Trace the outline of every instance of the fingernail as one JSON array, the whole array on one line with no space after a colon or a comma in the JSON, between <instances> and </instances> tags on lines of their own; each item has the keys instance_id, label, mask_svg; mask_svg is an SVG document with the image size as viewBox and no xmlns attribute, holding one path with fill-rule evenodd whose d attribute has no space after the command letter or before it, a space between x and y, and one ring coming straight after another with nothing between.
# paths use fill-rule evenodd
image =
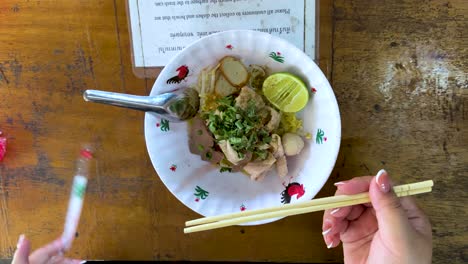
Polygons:
<instances>
[{"instance_id":1,"label":"fingernail","mask_svg":"<svg viewBox=\"0 0 468 264\"><path fill-rule=\"evenodd\" d=\"M346 184L345 183L345 181L342 181L334 183L335 186L338 186Z\"/></svg>"},{"instance_id":2,"label":"fingernail","mask_svg":"<svg viewBox=\"0 0 468 264\"><path fill-rule=\"evenodd\" d=\"M329 233L331 231L332 227L332 223L331 221L327 219L327 220L324 221L323 231L322 234L325 235ZM326 244L326 241L325 242Z\"/></svg>"},{"instance_id":3,"label":"fingernail","mask_svg":"<svg viewBox=\"0 0 468 264\"><path fill-rule=\"evenodd\" d=\"M334 241L330 242L327 246L328 250L329 249L333 246L333 242Z\"/></svg>"},{"instance_id":4,"label":"fingernail","mask_svg":"<svg viewBox=\"0 0 468 264\"><path fill-rule=\"evenodd\" d=\"M377 183L379 187L382 192L387 193L390 191L390 183L388 175L384 169L381 169L377 174L375 180L376 178L376 183Z\"/></svg>"},{"instance_id":5,"label":"fingernail","mask_svg":"<svg viewBox=\"0 0 468 264\"><path fill-rule=\"evenodd\" d=\"M325 235L329 233L332 229L331 227L326 230L322 232L322 235Z\"/></svg>"},{"instance_id":6,"label":"fingernail","mask_svg":"<svg viewBox=\"0 0 468 264\"><path fill-rule=\"evenodd\" d=\"M329 213L331 213L333 215L338 212L341 208L337 208L333 210Z\"/></svg>"},{"instance_id":7,"label":"fingernail","mask_svg":"<svg viewBox=\"0 0 468 264\"><path fill-rule=\"evenodd\" d=\"M21 246L24 240L25 236L24 234L21 234L19 237L17 244L17 248L18 250Z\"/></svg>"}]
</instances>

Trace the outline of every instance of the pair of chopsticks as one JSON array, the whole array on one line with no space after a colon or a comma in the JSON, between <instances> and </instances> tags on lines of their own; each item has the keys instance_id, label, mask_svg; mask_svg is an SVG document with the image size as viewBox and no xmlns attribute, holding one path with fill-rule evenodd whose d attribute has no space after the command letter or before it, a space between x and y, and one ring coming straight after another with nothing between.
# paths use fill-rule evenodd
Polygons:
<instances>
[{"instance_id":1,"label":"pair of chopsticks","mask_svg":"<svg viewBox=\"0 0 468 264\"><path fill-rule=\"evenodd\" d=\"M187 228L184 228L184 233L189 233L203 231L241 224L244 223L268 219L272 218L303 214L313 212L342 207L368 203L371 201L368 192L352 195L341 195L316 199L304 202L283 205L274 207L234 213L211 217L206 217L185 222ZM392 187L398 197L408 196L430 192L432 191L433 181L429 180L415 183L396 186Z\"/></svg>"}]
</instances>

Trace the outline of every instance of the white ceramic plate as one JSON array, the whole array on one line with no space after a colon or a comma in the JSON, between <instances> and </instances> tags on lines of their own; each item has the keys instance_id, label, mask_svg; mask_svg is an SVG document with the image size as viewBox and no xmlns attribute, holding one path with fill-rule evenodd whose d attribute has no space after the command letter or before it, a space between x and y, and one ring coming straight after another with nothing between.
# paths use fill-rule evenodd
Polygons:
<instances>
[{"instance_id":1,"label":"white ceramic plate","mask_svg":"<svg viewBox=\"0 0 468 264\"><path fill-rule=\"evenodd\" d=\"M327 180L334 166L340 146L341 128L339 109L331 86L317 65L305 54L287 41L268 34L254 31L237 30L222 32L205 37L185 48L163 69L152 88L151 95L153 95L196 84L199 73L203 68L216 65L221 58L227 55L238 57L247 65L254 64L266 65L273 72L288 72L301 76L310 89L310 99L308 104L298 115L303 121L303 128L312 134L312 139L307 140L304 150L297 156L288 158L289 176L285 179L281 180L273 169L262 181L254 182L242 173L218 172L220 168L201 160L199 156L190 153L188 145L188 124L169 122L151 114L145 115L145 137L150 158L156 171L169 190L185 205L203 216L212 216L221 214L281 205L282 203L302 201L312 199L319 191ZM166 84L170 78L181 79L180 83ZM263 224L277 219L271 219L248 224ZM184 74L185 65L188 69L188 75Z\"/></svg>"}]
</instances>

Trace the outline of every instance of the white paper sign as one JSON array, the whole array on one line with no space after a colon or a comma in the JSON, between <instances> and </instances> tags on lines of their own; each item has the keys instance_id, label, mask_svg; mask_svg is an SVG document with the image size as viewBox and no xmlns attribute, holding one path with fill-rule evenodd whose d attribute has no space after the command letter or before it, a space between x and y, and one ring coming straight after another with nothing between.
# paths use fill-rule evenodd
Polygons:
<instances>
[{"instance_id":1,"label":"white paper sign","mask_svg":"<svg viewBox=\"0 0 468 264\"><path fill-rule=\"evenodd\" d=\"M180 0L176 1L166 0L129 0L129 9L133 43L134 63L136 67L151 67L164 66L181 50L192 42L200 38L216 32L234 29L247 29L260 31L284 38L306 52L310 57L314 58L315 48L315 0Z\"/></svg>"}]
</instances>

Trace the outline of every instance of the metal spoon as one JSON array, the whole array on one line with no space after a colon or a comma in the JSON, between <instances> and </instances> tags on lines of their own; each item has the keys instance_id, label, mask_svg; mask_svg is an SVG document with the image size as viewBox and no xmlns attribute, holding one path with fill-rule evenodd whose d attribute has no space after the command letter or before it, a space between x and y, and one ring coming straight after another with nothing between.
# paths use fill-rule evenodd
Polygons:
<instances>
[{"instance_id":1,"label":"metal spoon","mask_svg":"<svg viewBox=\"0 0 468 264\"><path fill-rule=\"evenodd\" d=\"M154 113L168 120L177 122L186 120L192 118L198 112L199 106L199 99L198 92L192 88L187 88L182 90L178 90L173 92L165 93L154 96L141 96L118 93L95 90L86 90L83 95L85 101L107 104L127 108Z\"/></svg>"}]
</instances>

